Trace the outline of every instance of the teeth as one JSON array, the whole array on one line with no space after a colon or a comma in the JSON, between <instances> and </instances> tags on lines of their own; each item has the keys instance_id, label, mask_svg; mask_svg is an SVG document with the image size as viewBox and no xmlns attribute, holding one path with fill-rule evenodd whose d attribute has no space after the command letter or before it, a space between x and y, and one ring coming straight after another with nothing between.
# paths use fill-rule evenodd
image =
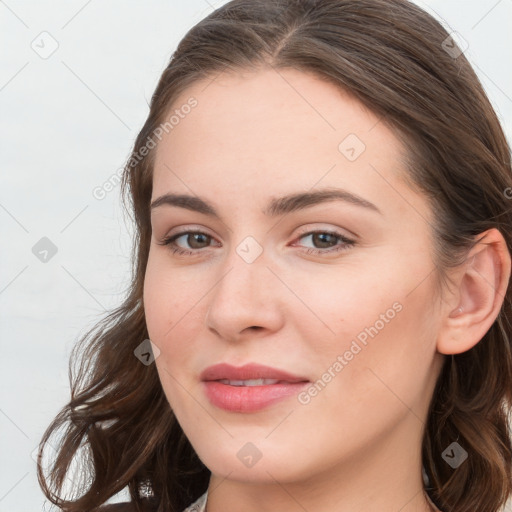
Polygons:
<instances>
[{"instance_id":1,"label":"teeth","mask_svg":"<svg viewBox=\"0 0 512 512\"><path fill-rule=\"evenodd\" d=\"M253 386L270 385L275 384L280 381L276 379L260 379L238 380L234 380L222 379L218 382L234 386Z\"/></svg>"}]
</instances>

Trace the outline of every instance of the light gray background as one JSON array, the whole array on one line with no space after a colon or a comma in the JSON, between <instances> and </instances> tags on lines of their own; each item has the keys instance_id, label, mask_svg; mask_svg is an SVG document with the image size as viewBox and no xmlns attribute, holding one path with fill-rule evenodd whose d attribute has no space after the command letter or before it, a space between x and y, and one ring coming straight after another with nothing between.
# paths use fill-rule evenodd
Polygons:
<instances>
[{"instance_id":1,"label":"light gray background","mask_svg":"<svg viewBox=\"0 0 512 512\"><path fill-rule=\"evenodd\" d=\"M122 215L118 186L101 200L93 198L92 190L102 185L124 164L132 144L147 115L149 98L175 46L190 27L226 1L213 3L206 0L169 1L155 0L146 2L82 0L45 2L0 0L1 61L0 66L0 136L2 179L0 190L1 251L0 272L1 340L0 434L0 512L50 510L37 484L35 461L30 457L47 425L69 399L68 360L73 343L109 309L121 303L130 273L131 227ZM466 51L499 114L510 141L512 132L512 0L431 0L427 2L416 1L463 36L470 46ZM58 252L45 263L36 258L31 249L43 236L51 239ZM56 52L44 59L31 46L47 52L58 42Z\"/></svg>"}]
</instances>

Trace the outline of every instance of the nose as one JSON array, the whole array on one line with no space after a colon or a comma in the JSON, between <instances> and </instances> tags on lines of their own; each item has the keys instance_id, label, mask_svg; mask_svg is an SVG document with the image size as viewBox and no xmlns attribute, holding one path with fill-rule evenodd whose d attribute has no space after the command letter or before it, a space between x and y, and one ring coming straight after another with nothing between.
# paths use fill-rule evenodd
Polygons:
<instances>
[{"instance_id":1,"label":"nose","mask_svg":"<svg viewBox=\"0 0 512 512\"><path fill-rule=\"evenodd\" d=\"M219 337L229 341L238 341L246 337L262 336L280 329L283 323L284 305L283 285L276 276L275 272L269 269L263 253L252 263L245 262L235 251L223 269L221 276L211 292L207 296L210 301L209 307L206 317L206 327Z\"/></svg>"}]
</instances>

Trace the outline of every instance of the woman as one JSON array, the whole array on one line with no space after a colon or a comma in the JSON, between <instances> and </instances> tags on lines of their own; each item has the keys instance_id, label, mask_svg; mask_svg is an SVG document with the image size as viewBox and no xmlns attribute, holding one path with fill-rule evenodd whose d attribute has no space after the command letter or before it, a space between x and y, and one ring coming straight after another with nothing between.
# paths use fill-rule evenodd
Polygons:
<instances>
[{"instance_id":1,"label":"woman","mask_svg":"<svg viewBox=\"0 0 512 512\"><path fill-rule=\"evenodd\" d=\"M136 141L124 175L124 190L129 196L137 228L133 282L128 298L76 346L83 362L70 401L46 431L40 449L61 426L68 425L49 479L56 490L53 495L40 468L38 477L47 497L66 511L102 510L227 511L283 510L497 512L512 493L512 447L508 416L512 399L512 335L511 268L512 229L510 151L499 122L474 72L450 35L432 17L406 0L235 0L218 9L188 32L177 48L153 95L150 113ZM59 493L69 464L82 444L90 453L91 480L79 497L65 500ZM128 485L133 502L99 507Z\"/></svg>"}]
</instances>

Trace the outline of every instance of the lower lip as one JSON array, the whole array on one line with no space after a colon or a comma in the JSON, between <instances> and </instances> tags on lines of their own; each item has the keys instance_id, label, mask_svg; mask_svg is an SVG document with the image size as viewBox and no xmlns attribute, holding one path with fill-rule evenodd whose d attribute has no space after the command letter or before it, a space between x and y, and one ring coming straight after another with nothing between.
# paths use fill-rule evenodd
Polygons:
<instances>
[{"instance_id":1,"label":"lower lip","mask_svg":"<svg viewBox=\"0 0 512 512\"><path fill-rule=\"evenodd\" d=\"M309 382L286 383L282 383L270 385L252 386L234 386L221 383L217 381L204 381L206 395L212 404L218 407L228 411L245 413L254 412L265 408L276 402L297 394L302 389L310 384Z\"/></svg>"}]
</instances>

